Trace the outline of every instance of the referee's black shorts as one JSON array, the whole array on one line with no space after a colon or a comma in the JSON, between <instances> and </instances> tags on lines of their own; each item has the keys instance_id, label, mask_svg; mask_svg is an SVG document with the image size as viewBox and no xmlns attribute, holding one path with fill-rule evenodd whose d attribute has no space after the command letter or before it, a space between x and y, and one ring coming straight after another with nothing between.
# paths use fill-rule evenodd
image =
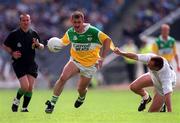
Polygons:
<instances>
[{"instance_id":1,"label":"referee's black shorts","mask_svg":"<svg viewBox=\"0 0 180 123\"><path fill-rule=\"evenodd\" d=\"M38 74L37 69L38 71L38 65L36 63L32 63L27 65L25 65L18 63L13 63L12 65L15 73L17 77L17 78L21 78L23 76L28 74L33 76L33 77L37 78Z\"/></svg>"}]
</instances>

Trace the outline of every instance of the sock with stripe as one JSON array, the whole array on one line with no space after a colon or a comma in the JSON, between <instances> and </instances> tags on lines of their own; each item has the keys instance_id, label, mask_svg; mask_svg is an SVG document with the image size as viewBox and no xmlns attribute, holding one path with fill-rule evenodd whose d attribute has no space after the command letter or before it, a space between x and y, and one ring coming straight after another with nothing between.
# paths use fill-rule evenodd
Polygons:
<instances>
[{"instance_id":1,"label":"sock with stripe","mask_svg":"<svg viewBox=\"0 0 180 123\"><path fill-rule=\"evenodd\" d=\"M85 98L85 96L78 96L78 100L79 102L83 102Z\"/></svg>"},{"instance_id":2,"label":"sock with stripe","mask_svg":"<svg viewBox=\"0 0 180 123\"><path fill-rule=\"evenodd\" d=\"M58 100L59 96L53 95L51 99L51 102L54 106Z\"/></svg>"},{"instance_id":3,"label":"sock with stripe","mask_svg":"<svg viewBox=\"0 0 180 123\"><path fill-rule=\"evenodd\" d=\"M32 97L32 92L26 92L24 95L24 99L23 106L21 107L26 108L27 108Z\"/></svg>"},{"instance_id":4,"label":"sock with stripe","mask_svg":"<svg viewBox=\"0 0 180 123\"><path fill-rule=\"evenodd\" d=\"M19 101L20 99L25 93L25 91L20 88L19 87L16 97Z\"/></svg>"}]
</instances>

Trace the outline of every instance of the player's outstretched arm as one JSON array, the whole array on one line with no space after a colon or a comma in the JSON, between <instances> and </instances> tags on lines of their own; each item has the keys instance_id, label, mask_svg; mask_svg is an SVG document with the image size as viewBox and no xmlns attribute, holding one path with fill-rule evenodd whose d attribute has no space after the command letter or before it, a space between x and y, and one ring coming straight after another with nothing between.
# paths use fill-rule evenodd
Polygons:
<instances>
[{"instance_id":1,"label":"player's outstretched arm","mask_svg":"<svg viewBox=\"0 0 180 123\"><path fill-rule=\"evenodd\" d=\"M126 52L121 51L118 47L116 47L113 52L118 55L120 55L131 59L138 60L138 55L134 53Z\"/></svg>"},{"instance_id":2,"label":"player's outstretched arm","mask_svg":"<svg viewBox=\"0 0 180 123\"><path fill-rule=\"evenodd\" d=\"M171 92L166 94L165 95L165 103L167 107L167 111L170 112L172 112L171 101Z\"/></svg>"}]
</instances>

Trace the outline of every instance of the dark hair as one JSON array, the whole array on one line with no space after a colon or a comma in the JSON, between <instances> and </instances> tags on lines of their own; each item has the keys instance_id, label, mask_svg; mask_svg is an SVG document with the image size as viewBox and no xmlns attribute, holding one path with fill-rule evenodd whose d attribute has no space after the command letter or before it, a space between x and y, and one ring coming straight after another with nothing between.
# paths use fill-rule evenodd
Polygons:
<instances>
[{"instance_id":1,"label":"dark hair","mask_svg":"<svg viewBox=\"0 0 180 123\"><path fill-rule=\"evenodd\" d=\"M72 13L71 18L73 19L77 19L81 18L84 19L84 14L80 11L76 11Z\"/></svg>"},{"instance_id":2,"label":"dark hair","mask_svg":"<svg viewBox=\"0 0 180 123\"><path fill-rule=\"evenodd\" d=\"M164 58L157 56L154 57L153 58L152 56L151 61L154 61L154 66L157 67L158 71L159 70L163 67L163 62L164 64L163 59Z\"/></svg>"}]
</instances>

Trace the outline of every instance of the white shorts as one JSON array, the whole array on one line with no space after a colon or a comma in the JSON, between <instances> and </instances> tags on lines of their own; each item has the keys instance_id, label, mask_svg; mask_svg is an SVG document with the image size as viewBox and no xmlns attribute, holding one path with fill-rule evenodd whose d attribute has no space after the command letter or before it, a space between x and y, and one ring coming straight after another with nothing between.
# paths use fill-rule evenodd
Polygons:
<instances>
[{"instance_id":1,"label":"white shorts","mask_svg":"<svg viewBox=\"0 0 180 123\"><path fill-rule=\"evenodd\" d=\"M86 67L82 65L78 62L74 60L71 58L70 57L70 61L71 61L78 67L80 71L80 75L84 76L88 78L92 78L95 74L97 70L97 68L95 66L95 64L89 67Z\"/></svg>"},{"instance_id":2,"label":"white shorts","mask_svg":"<svg viewBox=\"0 0 180 123\"><path fill-rule=\"evenodd\" d=\"M170 77L169 75L169 78L164 79L166 78L161 79L164 81L164 85L161 80L161 82L159 82L156 78L152 78L153 83L158 93L163 96L167 93L172 92L174 87L175 87L176 83L176 75L174 71L173 70ZM166 73L169 74L171 73Z\"/></svg>"}]
</instances>

